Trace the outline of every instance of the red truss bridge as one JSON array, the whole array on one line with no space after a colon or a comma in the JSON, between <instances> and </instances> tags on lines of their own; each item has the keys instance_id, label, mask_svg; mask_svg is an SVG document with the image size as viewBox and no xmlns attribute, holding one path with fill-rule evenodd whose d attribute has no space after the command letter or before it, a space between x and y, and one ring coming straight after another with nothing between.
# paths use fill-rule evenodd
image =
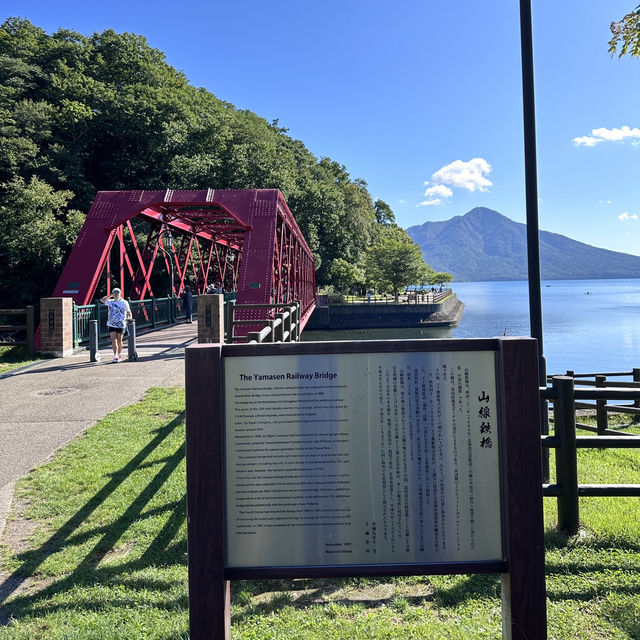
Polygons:
<instances>
[{"instance_id":1,"label":"red truss bridge","mask_svg":"<svg viewBox=\"0 0 640 640\"><path fill-rule=\"evenodd\" d=\"M172 190L104 191L98 192L53 293L53 297L72 297L77 305L87 305L93 300L102 278L106 278L106 293L117 285L133 301L157 296L156 289L164 295L170 290L177 297L187 283L195 293L204 293L208 285L220 283L225 292L236 291L236 304L284 304L299 301L301 308L301 328L305 326L315 306L315 268L313 256L281 193L275 189L227 190ZM243 309L242 318L259 320L269 317L266 309Z\"/></svg>"}]
</instances>

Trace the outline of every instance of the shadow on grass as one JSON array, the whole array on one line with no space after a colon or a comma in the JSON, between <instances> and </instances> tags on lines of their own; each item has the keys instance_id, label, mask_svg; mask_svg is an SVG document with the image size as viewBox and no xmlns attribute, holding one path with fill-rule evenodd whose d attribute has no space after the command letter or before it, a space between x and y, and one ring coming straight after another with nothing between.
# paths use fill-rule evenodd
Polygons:
<instances>
[{"instance_id":1,"label":"shadow on grass","mask_svg":"<svg viewBox=\"0 0 640 640\"><path fill-rule=\"evenodd\" d=\"M389 596L365 598L333 597L348 586L355 589L374 589L378 585L388 584L394 578L361 578L290 580L274 580L244 581L232 584L232 599L242 601L242 592L249 593L254 596L263 593L275 593L270 599L254 604L250 604L232 616L232 623L237 623L256 615L267 615L278 612L287 607L304 608L314 604L323 606L338 605L349 607L359 606L365 609L394 608L398 599L410 606L420 606L427 602L439 608L457 607L464 601L480 598L500 598L500 576L495 574L475 574L461 576L450 586L445 587L430 585L430 592L417 595L407 595L398 593L398 589L392 588ZM305 590L304 595L294 598L290 592ZM429 576L424 576L425 584L429 580Z\"/></svg>"},{"instance_id":2,"label":"shadow on grass","mask_svg":"<svg viewBox=\"0 0 640 640\"><path fill-rule=\"evenodd\" d=\"M80 509L38 548L21 553L18 558L23 564L0 585L0 605L31 578L36 577L36 571L49 557L64 548L100 535L98 541L69 575L52 583L33 594L19 595L3 606L0 625L6 625L10 618L19 619L26 616L70 608L70 604L53 604L46 602L53 596L80 586L107 584L121 584L126 587L166 590L172 586L163 582L131 579L128 574L151 566L186 565L186 539L173 542L186 519L186 496L142 514L143 509L158 493L185 456L185 444L181 444L174 454L154 462L162 467L114 523L74 535L79 526L134 472L142 466L153 466L143 461L185 420L183 412L158 430L152 440L144 447L121 469L109 476L109 481ZM141 557L130 562L104 566L98 565L114 547L132 523L163 512L171 512L170 516ZM177 601L167 600L162 606L172 609L189 607L185 596ZM94 611L96 603L73 600L73 608L85 607ZM115 606L126 606L126 600L118 600ZM110 603L101 600L100 606L105 607Z\"/></svg>"}]
</instances>

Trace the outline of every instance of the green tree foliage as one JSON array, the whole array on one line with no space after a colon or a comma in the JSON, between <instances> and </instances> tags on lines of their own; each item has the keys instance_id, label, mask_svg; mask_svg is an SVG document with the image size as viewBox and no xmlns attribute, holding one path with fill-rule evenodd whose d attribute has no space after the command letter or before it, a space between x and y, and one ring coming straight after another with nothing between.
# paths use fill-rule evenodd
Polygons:
<instances>
[{"instance_id":1,"label":"green tree foliage","mask_svg":"<svg viewBox=\"0 0 640 640\"><path fill-rule=\"evenodd\" d=\"M52 187L37 177L32 177L28 184L19 176L3 185L3 195L0 205L0 236L3 240L0 255L0 271L2 275L5 301L34 300L49 295L57 280L57 273L61 266L65 252L74 242L83 220L82 213L67 208L68 201L72 194L68 191L54 191Z\"/></svg>"},{"instance_id":2,"label":"green tree foliage","mask_svg":"<svg viewBox=\"0 0 640 640\"><path fill-rule=\"evenodd\" d=\"M391 226L381 229L378 240L367 251L365 271L368 283L381 290L392 289L396 300L398 300L399 290L407 286L422 282L429 269L422 257L420 247L414 243L405 231L396 226Z\"/></svg>"},{"instance_id":3,"label":"green tree foliage","mask_svg":"<svg viewBox=\"0 0 640 640\"><path fill-rule=\"evenodd\" d=\"M341 258L336 258L331 265L330 271L331 281L338 290L344 293L349 293L365 284L365 274L363 269Z\"/></svg>"},{"instance_id":4,"label":"green tree foliage","mask_svg":"<svg viewBox=\"0 0 640 640\"><path fill-rule=\"evenodd\" d=\"M44 216L57 230L49 236L58 243L47 264L47 279L41 288L48 296L78 227L76 210L87 211L97 190L143 189L278 188L282 192L317 260L317 280L319 284L331 282L331 264L338 258L357 265L376 235L378 225L393 223L393 211L380 200L374 206L365 181L352 179L344 166L328 158L317 159L299 140L292 139L276 120L270 123L250 111L238 110L204 89L191 86L184 75L167 64L163 53L149 46L144 36L110 30L87 36L63 28L50 35L24 19L10 18L0 26L0 173L1 247L12 241L17 228L9 221L21 219L19 191L27 199L36 192L50 204L32 208L33 216ZM11 259L18 274L28 277L27 257L38 254L41 235L25 221L22 252L13 252ZM4 272L0 284L0 295L16 291L16 282L7 282ZM21 302L33 302L20 286Z\"/></svg>"},{"instance_id":5,"label":"green tree foliage","mask_svg":"<svg viewBox=\"0 0 640 640\"><path fill-rule=\"evenodd\" d=\"M633 57L640 57L640 4L635 9L635 10L625 15L621 20L611 22L610 28L613 36L609 42L609 51L613 57L616 53L620 57L629 53Z\"/></svg>"},{"instance_id":6,"label":"green tree foliage","mask_svg":"<svg viewBox=\"0 0 640 640\"><path fill-rule=\"evenodd\" d=\"M385 202L379 199L374 202L374 208L375 218L377 223L383 225L391 225L396 223L394 214L390 206Z\"/></svg>"},{"instance_id":7,"label":"green tree foliage","mask_svg":"<svg viewBox=\"0 0 640 640\"><path fill-rule=\"evenodd\" d=\"M437 272L432 274L430 280L431 284L439 285L441 286L448 283L452 282L453 277L450 273L444 272Z\"/></svg>"}]
</instances>

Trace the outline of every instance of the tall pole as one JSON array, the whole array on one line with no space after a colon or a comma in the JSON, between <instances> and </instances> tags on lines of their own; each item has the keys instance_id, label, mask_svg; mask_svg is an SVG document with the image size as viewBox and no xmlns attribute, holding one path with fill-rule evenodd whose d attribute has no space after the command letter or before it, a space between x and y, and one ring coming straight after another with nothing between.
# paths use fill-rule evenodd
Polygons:
<instances>
[{"instance_id":1,"label":"tall pole","mask_svg":"<svg viewBox=\"0 0 640 640\"><path fill-rule=\"evenodd\" d=\"M543 354L543 340L540 270L537 177L534 77L531 6L530 0L520 0L521 50L522 66L525 170L526 196L527 245L530 320L531 336L537 339L539 355L539 374L542 374ZM540 378L540 383L546 385L546 379Z\"/></svg>"},{"instance_id":2,"label":"tall pole","mask_svg":"<svg viewBox=\"0 0 640 640\"><path fill-rule=\"evenodd\" d=\"M167 240L169 249L170 273L171 299L171 322L176 322L177 318L175 299L174 278L174 271L173 248L173 237L170 229L168 229L167 236Z\"/></svg>"},{"instance_id":3,"label":"tall pole","mask_svg":"<svg viewBox=\"0 0 640 640\"><path fill-rule=\"evenodd\" d=\"M531 0L520 0L521 58L522 64L524 138L526 201L527 240L528 278L530 325L531 336L538 341L538 374L539 386L546 387L546 364L544 359L540 270L537 171L535 115L534 71ZM541 400L541 433L548 434L548 415L546 401ZM549 481L549 459L547 451L542 460L543 474L543 481Z\"/></svg>"}]
</instances>

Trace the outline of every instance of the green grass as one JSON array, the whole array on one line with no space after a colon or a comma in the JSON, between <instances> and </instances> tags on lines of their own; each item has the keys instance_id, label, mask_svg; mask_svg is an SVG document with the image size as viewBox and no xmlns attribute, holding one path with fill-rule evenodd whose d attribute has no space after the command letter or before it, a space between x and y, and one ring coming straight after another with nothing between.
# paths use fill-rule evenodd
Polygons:
<instances>
[{"instance_id":1,"label":"green grass","mask_svg":"<svg viewBox=\"0 0 640 640\"><path fill-rule=\"evenodd\" d=\"M152 389L143 402L113 413L19 483L17 512L9 522L0 551L0 598L9 597L0 608L0 640L86 640L173 639L188 638L183 391ZM499 576L474 575L374 579L246 581L232 583L233 639L250 640L461 639L500 638L501 621ZM545 499L546 553L549 637L557 640L640 639L640 499L599 498L581 499L582 531L572 539L555 532L555 500ZM640 450L583 451L580 455L581 482L639 482ZM24 531L29 540L20 541Z\"/></svg>"},{"instance_id":2,"label":"green grass","mask_svg":"<svg viewBox=\"0 0 640 640\"><path fill-rule=\"evenodd\" d=\"M0 375L13 369L18 368L37 361L37 358L33 358L28 355L25 348L21 346L0 346Z\"/></svg>"}]
</instances>

